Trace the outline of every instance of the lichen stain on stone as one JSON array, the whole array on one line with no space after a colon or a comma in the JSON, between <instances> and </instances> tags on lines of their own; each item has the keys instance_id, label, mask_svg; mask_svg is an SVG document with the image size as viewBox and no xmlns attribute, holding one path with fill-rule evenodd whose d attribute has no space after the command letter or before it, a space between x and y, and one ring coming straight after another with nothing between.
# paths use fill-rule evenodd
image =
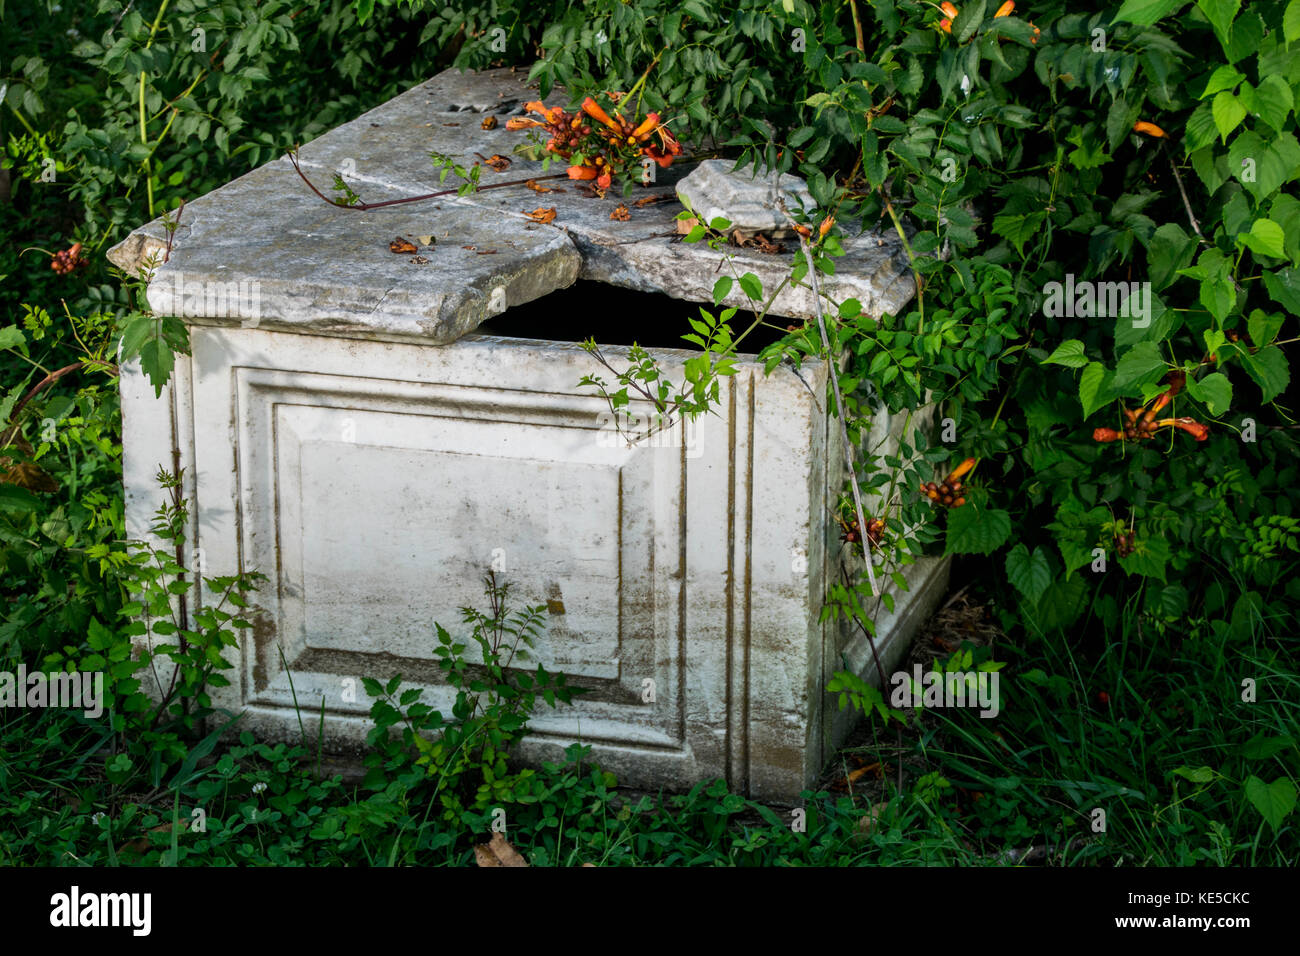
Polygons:
<instances>
[{"instance_id":1,"label":"lichen stain on stone","mask_svg":"<svg viewBox=\"0 0 1300 956\"><path fill-rule=\"evenodd\" d=\"M562 600L552 599L548 599L547 604L548 612L553 615L561 615L565 614L565 606Z\"/></svg>"},{"instance_id":2,"label":"lichen stain on stone","mask_svg":"<svg viewBox=\"0 0 1300 956\"><path fill-rule=\"evenodd\" d=\"M254 662L252 675L255 693L264 691L269 684L270 667L274 659L275 627L273 617L263 608L253 605L250 609L254 655Z\"/></svg>"}]
</instances>

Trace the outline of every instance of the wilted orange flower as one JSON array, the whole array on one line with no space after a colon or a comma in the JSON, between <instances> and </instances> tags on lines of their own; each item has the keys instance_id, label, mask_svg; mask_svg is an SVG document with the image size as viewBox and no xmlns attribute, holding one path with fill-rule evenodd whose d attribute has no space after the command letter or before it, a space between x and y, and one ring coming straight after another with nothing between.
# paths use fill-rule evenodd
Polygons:
<instances>
[{"instance_id":1,"label":"wilted orange flower","mask_svg":"<svg viewBox=\"0 0 1300 956\"><path fill-rule=\"evenodd\" d=\"M947 0L945 0L940 4L940 8L946 16L951 20L955 20L959 15L959 10L955 5Z\"/></svg>"}]
</instances>

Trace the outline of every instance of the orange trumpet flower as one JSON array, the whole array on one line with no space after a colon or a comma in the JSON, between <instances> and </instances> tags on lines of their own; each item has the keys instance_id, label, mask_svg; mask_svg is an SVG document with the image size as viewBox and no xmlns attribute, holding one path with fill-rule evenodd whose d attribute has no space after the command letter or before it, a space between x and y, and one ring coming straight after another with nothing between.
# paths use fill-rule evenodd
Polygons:
<instances>
[{"instance_id":1,"label":"orange trumpet flower","mask_svg":"<svg viewBox=\"0 0 1300 956\"><path fill-rule=\"evenodd\" d=\"M612 120L604 110L597 104L593 98L587 96L581 105L581 109L589 115L615 132L622 133L622 128Z\"/></svg>"},{"instance_id":2,"label":"orange trumpet flower","mask_svg":"<svg viewBox=\"0 0 1300 956\"><path fill-rule=\"evenodd\" d=\"M1133 129L1136 132L1145 134L1155 138L1165 138L1167 134L1162 128L1152 123L1144 121L1139 121L1134 124Z\"/></svg>"}]
</instances>

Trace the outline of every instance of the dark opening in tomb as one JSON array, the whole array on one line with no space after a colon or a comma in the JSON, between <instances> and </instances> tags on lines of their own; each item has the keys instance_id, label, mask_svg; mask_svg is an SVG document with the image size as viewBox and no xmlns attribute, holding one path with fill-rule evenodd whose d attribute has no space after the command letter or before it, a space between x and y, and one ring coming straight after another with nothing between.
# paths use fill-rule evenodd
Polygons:
<instances>
[{"instance_id":1,"label":"dark opening in tomb","mask_svg":"<svg viewBox=\"0 0 1300 956\"><path fill-rule=\"evenodd\" d=\"M670 348L698 351L698 347L680 338L691 331L688 318L698 318L701 304L677 299L665 294L642 292L595 281L579 281L570 286L509 310L483 323L476 331L481 334L572 342L580 342L592 337L600 345L628 346L635 343L648 348ZM754 354L784 337L788 324L802 325L801 321L778 316L769 316L770 325L759 325L740 342L740 352ZM754 313L739 309L729 322L734 335L740 336L754 321ZM717 315L723 309L703 304L712 314Z\"/></svg>"}]
</instances>

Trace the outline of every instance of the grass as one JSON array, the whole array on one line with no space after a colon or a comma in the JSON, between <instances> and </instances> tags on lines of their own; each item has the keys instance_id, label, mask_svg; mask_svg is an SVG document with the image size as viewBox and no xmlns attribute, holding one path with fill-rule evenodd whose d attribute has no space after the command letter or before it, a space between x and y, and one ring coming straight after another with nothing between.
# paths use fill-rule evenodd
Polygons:
<instances>
[{"instance_id":1,"label":"grass","mask_svg":"<svg viewBox=\"0 0 1300 956\"><path fill-rule=\"evenodd\" d=\"M1293 814L1274 829L1244 794L1245 780L1294 777L1300 680L1289 668L1297 638L1271 633L1262 619L1243 632L1224 628L1151 639L1150 624L1137 618L1091 659L1062 641L1007 638L979 605L962 599L932 621L912 656L927 663L963 646L1004 663L1001 716L984 721L972 709L911 714L900 741L893 729L868 724L837 757L819 793L809 793L802 808L769 807L729 792L722 781L705 781L683 794L632 795L620 790L575 746L567 763L541 768L543 786L530 802L506 806L507 837L535 865L991 865L1027 861L1063 865L1295 865L1298 845ZM365 789L318 777L315 748L258 743L246 734L172 782L151 783L147 767L115 772L102 725L59 710L8 710L0 722L0 863L29 865L472 865L473 846L491 835L492 816L466 811L450 822L431 812L432 785L422 768L396 767L380 787ZM1256 675L1259 691L1254 704L1241 701L1240 676ZM1097 808L1105 812L1105 832L1094 830Z\"/></svg>"}]
</instances>

